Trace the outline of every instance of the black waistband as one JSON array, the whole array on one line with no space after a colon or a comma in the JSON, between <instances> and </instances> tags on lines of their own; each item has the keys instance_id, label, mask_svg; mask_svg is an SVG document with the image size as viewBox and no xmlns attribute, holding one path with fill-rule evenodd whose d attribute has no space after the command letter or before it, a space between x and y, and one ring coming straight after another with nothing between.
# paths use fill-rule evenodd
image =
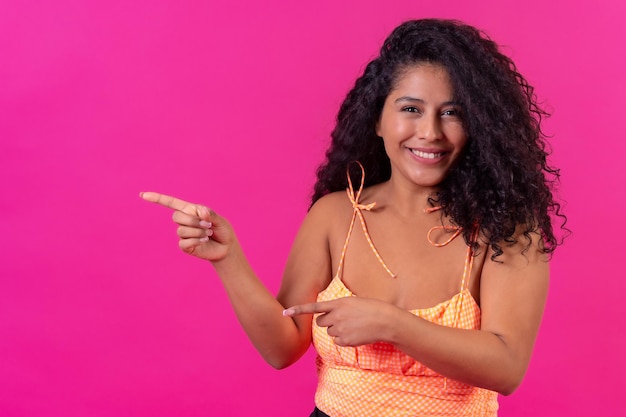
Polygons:
<instances>
[{"instance_id":1,"label":"black waistband","mask_svg":"<svg viewBox=\"0 0 626 417\"><path fill-rule=\"evenodd\" d=\"M331 417L325 413L321 411L316 407L312 413L311 413L309 417Z\"/></svg>"}]
</instances>

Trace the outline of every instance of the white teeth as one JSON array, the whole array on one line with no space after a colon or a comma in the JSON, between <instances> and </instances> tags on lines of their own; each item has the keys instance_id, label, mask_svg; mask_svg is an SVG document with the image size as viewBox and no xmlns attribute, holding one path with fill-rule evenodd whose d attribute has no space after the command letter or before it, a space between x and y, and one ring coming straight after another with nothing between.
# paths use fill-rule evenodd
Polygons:
<instances>
[{"instance_id":1,"label":"white teeth","mask_svg":"<svg viewBox=\"0 0 626 417\"><path fill-rule=\"evenodd\" d=\"M417 156L422 158L429 159L434 159L439 157L443 155L443 153L430 153L419 151L420 150L411 149L411 152Z\"/></svg>"}]
</instances>

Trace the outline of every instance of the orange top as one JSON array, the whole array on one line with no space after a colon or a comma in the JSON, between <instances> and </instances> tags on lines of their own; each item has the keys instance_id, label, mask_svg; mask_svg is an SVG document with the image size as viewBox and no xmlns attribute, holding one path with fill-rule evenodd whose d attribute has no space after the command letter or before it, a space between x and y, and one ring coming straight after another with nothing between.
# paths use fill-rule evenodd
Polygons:
<instances>
[{"instance_id":1,"label":"orange top","mask_svg":"<svg viewBox=\"0 0 626 417\"><path fill-rule=\"evenodd\" d=\"M313 341L318 354L317 365L319 381L315 397L316 407L333 417L350 417L373 416L381 417L420 416L455 416L490 417L498 415L497 393L448 379L425 366L388 343L381 342L355 347L343 347L335 345L333 340L327 333L326 328L319 327L313 319ZM413 314L436 324L465 329L480 329L480 309L467 287L473 261L473 251L468 247L464 270L459 292L450 299L430 308L411 310ZM354 295L344 284L341 278L344 258L356 218L359 218L365 236L374 254L391 277L395 277L376 249L369 235L362 210L371 210L375 204L363 205L358 202L363 188L363 177L359 190L355 195L349 178L349 186L347 192L354 211L342 252L337 272L328 287L318 295L317 301L326 301ZM460 234L460 229L447 226L437 226L429 232L428 239L434 246L445 246ZM430 240L430 232L442 228L456 230L451 238L442 243L435 243Z\"/></svg>"}]
</instances>

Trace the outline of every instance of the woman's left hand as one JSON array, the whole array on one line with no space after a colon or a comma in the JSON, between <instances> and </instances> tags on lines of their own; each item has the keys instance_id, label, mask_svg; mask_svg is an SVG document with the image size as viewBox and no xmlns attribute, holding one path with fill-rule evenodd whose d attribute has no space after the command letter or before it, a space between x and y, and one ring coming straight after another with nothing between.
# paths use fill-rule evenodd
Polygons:
<instances>
[{"instance_id":1,"label":"woman's left hand","mask_svg":"<svg viewBox=\"0 0 626 417\"><path fill-rule=\"evenodd\" d=\"M384 301L358 297L346 297L329 301L312 303L294 306L284 310L283 315L290 316L305 314L319 314L316 319L317 326L326 327L328 335L333 337L335 344L342 346L358 346L386 340L389 336L391 325L394 321L393 315L402 310Z\"/></svg>"}]
</instances>

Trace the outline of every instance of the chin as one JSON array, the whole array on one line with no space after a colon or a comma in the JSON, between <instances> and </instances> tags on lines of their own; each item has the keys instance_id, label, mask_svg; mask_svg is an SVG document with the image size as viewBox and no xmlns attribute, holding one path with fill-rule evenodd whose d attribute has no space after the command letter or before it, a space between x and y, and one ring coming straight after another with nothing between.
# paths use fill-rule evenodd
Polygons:
<instances>
[{"instance_id":1,"label":"chin","mask_svg":"<svg viewBox=\"0 0 626 417\"><path fill-rule=\"evenodd\" d=\"M418 177L413 177L412 180L414 184L420 187L429 188L436 188L442 183L446 176L438 176L434 177L430 176L420 176Z\"/></svg>"}]
</instances>

